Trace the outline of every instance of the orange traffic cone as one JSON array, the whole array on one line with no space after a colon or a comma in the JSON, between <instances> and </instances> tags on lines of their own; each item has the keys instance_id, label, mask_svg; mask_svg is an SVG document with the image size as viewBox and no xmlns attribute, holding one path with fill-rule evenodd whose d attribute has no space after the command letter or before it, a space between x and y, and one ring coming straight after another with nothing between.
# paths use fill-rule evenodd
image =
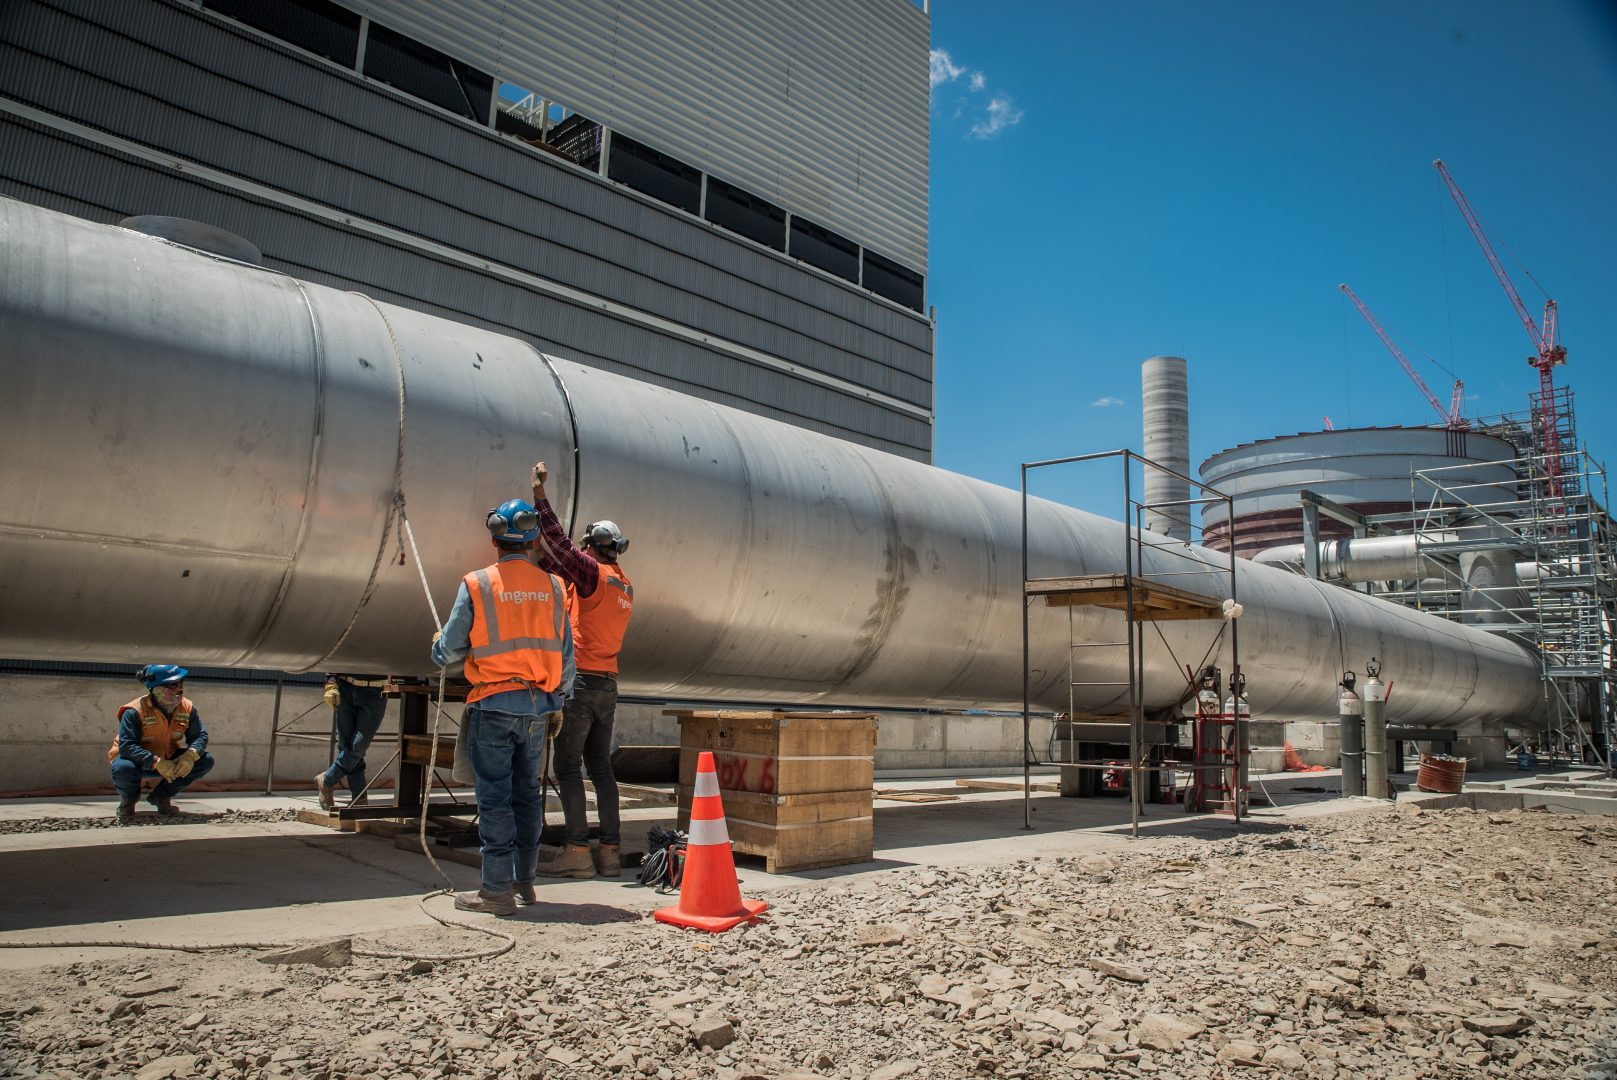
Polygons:
<instances>
[{"instance_id":1,"label":"orange traffic cone","mask_svg":"<svg viewBox=\"0 0 1617 1080\"><path fill-rule=\"evenodd\" d=\"M750 920L768 907L764 901L746 901L741 897L727 830L713 756L710 751L702 751L699 757L689 825L687 850L678 906L657 910L654 914L655 921L718 933Z\"/></svg>"}]
</instances>

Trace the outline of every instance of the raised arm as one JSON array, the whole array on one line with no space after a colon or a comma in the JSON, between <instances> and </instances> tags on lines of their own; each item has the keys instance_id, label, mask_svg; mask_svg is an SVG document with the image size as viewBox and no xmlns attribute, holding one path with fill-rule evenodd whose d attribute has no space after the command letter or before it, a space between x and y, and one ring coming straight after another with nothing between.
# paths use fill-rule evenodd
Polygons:
<instances>
[{"instance_id":1,"label":"raised arm","mask_svg":"<svg viewBox=\"0 0 1617 1080\"><path fill-rule=\"evenodd\" d=\"M587 597L595 591L599 580L599 566L595 559L578 548L567 535L546 495L545 484L547 469L544 462L537 462L531 473L533 502L539 515L540 538L535 547L536 561L540 568L571 583L580 595Z\"/></svg>"}]
</instances>

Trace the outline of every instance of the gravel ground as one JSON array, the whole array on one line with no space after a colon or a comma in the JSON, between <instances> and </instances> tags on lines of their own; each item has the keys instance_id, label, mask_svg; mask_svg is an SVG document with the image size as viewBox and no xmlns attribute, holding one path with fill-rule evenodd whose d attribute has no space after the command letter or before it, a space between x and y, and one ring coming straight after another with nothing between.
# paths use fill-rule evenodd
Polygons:
<instances>
[{"instance_id":1,"label":"gravel ground","mask_svg":"<svg viewBox=\"0 0 1617 1080\"><path fill-rule=\"evenodd\" d=\"M173 824L229 824L283 822L296 820L298 811L290 809L254 811L232 811L201 813L182 812L172 817L160 817L150 804L142 801L131 825L121 825L112 817L58 817L0 820L0 835L37 833L93 829L157 827Z\"/></svg>"},{"instance_id":2,"label":"gravel ground","mask_svg":"<svg viewBox=\"0 0 1617 1080\"><path fill-rule=\"evenodd\" d=\"M489 962L433 965L359 959L338 969L266 966L251 954L155 955L15 973L0 1010L0 1057L15 1076L396 1078L601 1076L683 1078L1070 1076L1595 1077L1617 1073L1617 820L1527 812L1424 811L1406 806L1254 829L1230 840L1148 840L1126 851L963 869L912 868L774 894L767 921L717 937L675 930L614 908L543 905L499 926L520 936L516 951ZM373 943L419 947L487 945L487 937L436 929L392 932Z\"/></svg>"}]
</instances>

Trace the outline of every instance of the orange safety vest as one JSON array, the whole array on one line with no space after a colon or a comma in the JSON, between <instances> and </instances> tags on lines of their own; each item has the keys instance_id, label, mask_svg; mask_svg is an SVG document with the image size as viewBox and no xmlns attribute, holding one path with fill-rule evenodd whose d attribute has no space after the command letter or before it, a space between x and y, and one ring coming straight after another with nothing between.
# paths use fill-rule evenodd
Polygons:
<instances>
[{"instance_id":1,"label":"orange safety vest","mask_svg":"<svg viewBox=\"0 0 1617 1080\"><path fill-rule=\"evenodd\" d=\"M183 741L189 725L194 706L190 698L183 698L171 717L167 717L157 708L148 694L119 708L115 715L119 722L124 711L132 709L138 712L141 723L141 746L163 760L172 757ZM119 740L115 737L108 752L109 762L117 760L120 753Z\"/></svg>"},{"instance_id":2,"label":"orange safety vest","mask_svg":"<svg viewBox=\"0 0 1617 1080\"><path fill-rule=\"evenodd\" d=\"M558 580L527 561L513 559L497 563L464 576L473 612L469 651L464 664L464 677L474 685L466 697L469 704L496 693L531 686L550 692L560 687L563 668L564 626L565 612Z\"/></svg>"},{"instance_id":3,"label":"orange safety vest","mask_svg":"<svg viewBox=\"0 0 1617 1080\"><path fill-rule=\"evenodd\" d=\"M569 613L573 626L576 668L581 671L617 675L618 659L633 606L633 586L621 568L616 563L598 562L600 572L597 588L587 597L581 597L570 583L567 589Z\"/></svg>"}]
</instances>

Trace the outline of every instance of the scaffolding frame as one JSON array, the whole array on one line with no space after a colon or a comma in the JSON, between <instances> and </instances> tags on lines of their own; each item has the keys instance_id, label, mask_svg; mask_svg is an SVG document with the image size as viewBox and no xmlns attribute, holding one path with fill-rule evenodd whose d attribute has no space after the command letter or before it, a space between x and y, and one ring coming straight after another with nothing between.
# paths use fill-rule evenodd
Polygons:
<instances>
[{"instance_id":1,"label":"scaffolding frame","mask_svg":"<svg viewBox=\"0 0 1617 1080\"><path fill-rule=\"evenodd\" d=\"M1236 702L1228 764L1209 765L1198 759L1180 770L1228 769L1229 810L1238 822L1246 809L1245 718L1240 709L1245 699L1245 680L1241 670L1237 619L1226 613L1225 604L1238 604L1233 535L1235 521L1233 497L1127 448L1021 464L1021 534L1023 666L1022 720L1024 829L1031 829L1032 766L1036 764L1031 745L1031 603L1041 599L1048 606L1068 607L1068 724L1071 732L1078 686L1104 685L1125 687L1130 754L1127 767L1132 836L1138 836L1143 793L1140 777L1172 770L1145 762L1151 749L1144 741L1146 623L1174 620L1221 620L1221 625L1198 666L1186 670L1187 698L1194 699L1198 670L1229 631L1231 655L1230 688ZM1030 576L1028 537L1030 472L1041 469L1114 459L1121 463L1123 502L1123 574ZM1143 529L1144 516L1149 510L1194 527L1193 509L1207 503L1223 503L1232 533L1231 551L1227 554L1203 548L1203 559L1188 554L1191 543ZM1124 614L1125 641L1078 642L1075 638L1074 607L1101 606ZM1073 676L1078 649L1119 648L1127 649L1126 680L1076 681ZM1185 499L1149 503L1133 497L1133 471L1136 464L1180 480L1202 494ZM1160 580L1166 578L1227 577L1228 596L1210 596ZM1172 571L1146 570L1147 548L1178 558L1195 569ZM1108 769L1106 764L1066 762L1063 767ZM1172 657L1172 650L1158 628L1157 635Z\"/></svg>"},{"instance_id":2,"label":"scaffolding frame","mask_svg":"<svg viewBox=\"0 0 1617 1080\"><path fill-rule=\"evenodd\" d=\"M1512 637L1532 649L1539 660L1545 712L1543 730L1522 730L1517 748L1546 758L1551 765L1599 763L1609 777L1613 770L1612 751L1617 742L1617 670L1613 664L1613 628L1617 623L1617 545L1612 534L1607 473L1584 449L1574 449L1570 391L1562 389L1554 460L1537 425L1543 412L1535 399L1531 420L1502 416L1486 426L1518 447L1516 459L1417 470L1411 473L1411 511L1365 519L1380 524L1398 522L1416 537L1418 580L1377 592L1384 598L1486 631ZM1508 574L1492 569L1479 585L1474 566L1488 560L1511 563ZM1500 466L1509 466L1518 478L1513 486L1496 478Z\"/></svg>"}]
</instances>

